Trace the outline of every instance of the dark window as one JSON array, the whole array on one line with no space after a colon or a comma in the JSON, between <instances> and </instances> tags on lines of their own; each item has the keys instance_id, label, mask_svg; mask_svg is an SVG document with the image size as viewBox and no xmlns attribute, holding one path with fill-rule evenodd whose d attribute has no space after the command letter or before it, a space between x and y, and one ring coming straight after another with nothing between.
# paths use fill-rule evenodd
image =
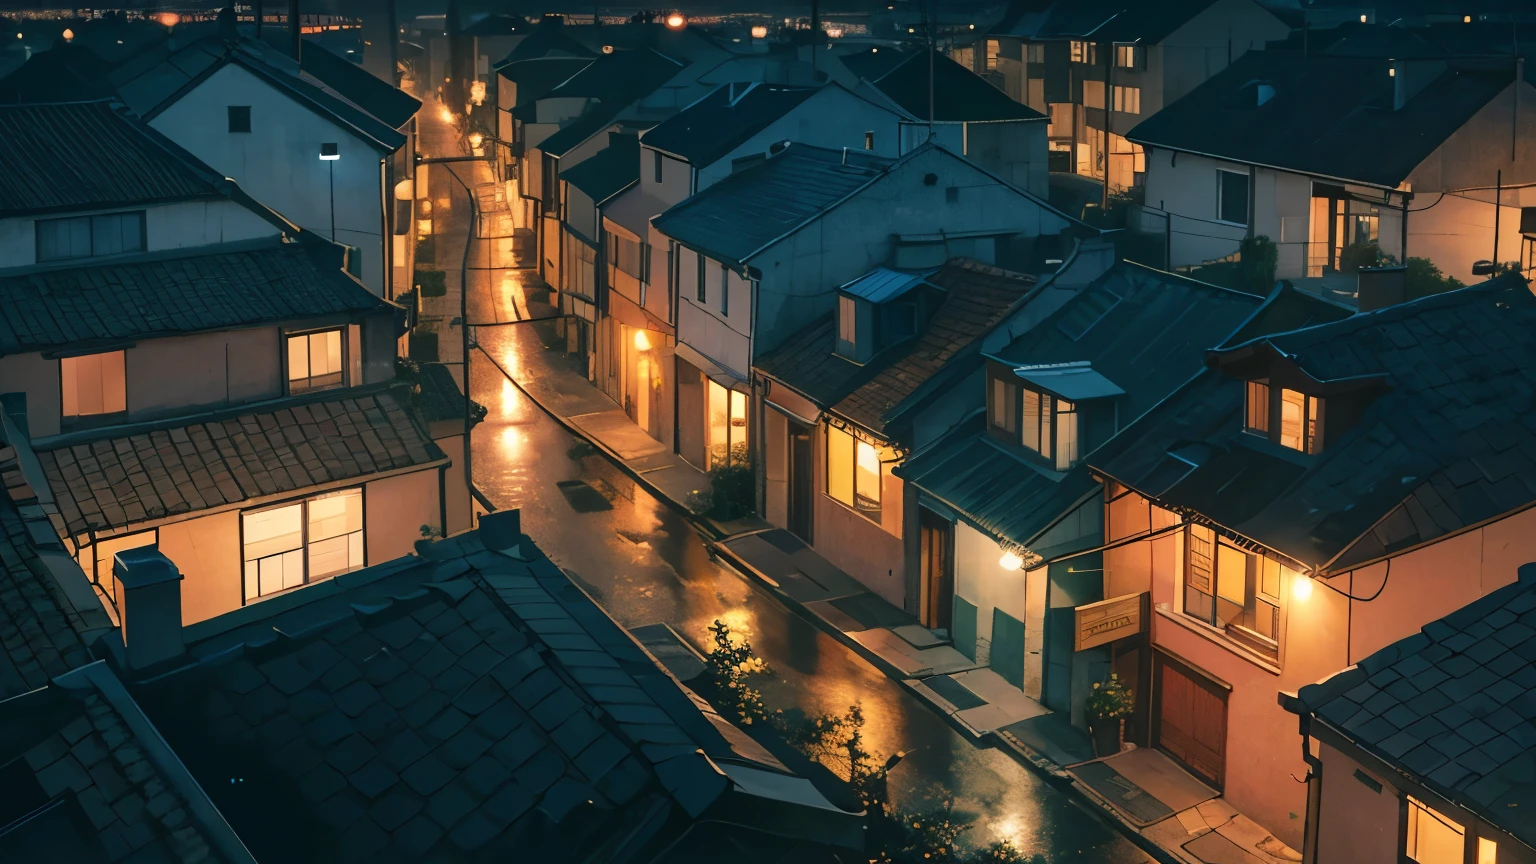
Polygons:
<instances>
[{"instance_id":1,"label":"dark window","mask_svg":"<svg viewBox=\"0 0 1536 864\"><path fill-rule=\"evenodd\" d=\"M44 262L94 257L145 251L144 211L125 212L35 221L37 262Z\"/></svg>"},{"instance_id":2,"label":"dark window","mask_svg":"<svg viewBox=\"0 0 1536 864\"><path fill-rule=\"evenodd\" d=\"M864 138L866 151L871 151L874 149L875 135L874 131L866 131Z\"/></svg>"},{"instance_id":3,"label":"dark window","mask_svg":"<svg viewBox=\"0 0 1536 864\"><path fill-rule=\"evenodd\" d=\"M729 317L729 268L722 262L720 272L721 309L722 315Z\"/></svg>"},{"instance_id":4,"label":"dark window","mask_svg":"<svg viewBox=\"0 0 1536 864\"><path fill-rule=\"evenodd\" d=\"M663 181L663 155L658 151L652 151L653 155L653 162L654 182L660 185Z\"/></svg>"},{"instance_id":5,"label":"dark window","mask_svg":"<svg viewBox=\"0 0 1536 864\"><path fill-rule=\"evenodd\" d=\"M1218 186L1218 220L1239 225L1248 225L1249 189L1249 178L1247 174L1217 170Z\"/></svg>"},{"instance_id":6,"label":"dark window","mask_svg":"<svg viewBox=\"0 0 1536 864\"><path fill-rule=\"evenodd\" d=\"M946 188L946 203L953 204L958 203L960 198L960 189L956 186L951 186Z\"/></svg>"},{"instance_id":7,"label":"dark window","mask_svg":"<svg viewBox=\"0 0 1536 864\"><path fill-rule=\"evenodd\" d=\"M704 256L696 254L697 265L696 270L696 300L700 303L707 303L706 271L706 262Z\"/></svg>"},{"instance_id":8,"label":"dark window","mask_svg":"<svg viewBox=\"0 0 1536 864\"><path fill-rule=\"evenodd\" d=\"M1011 437L1017 428L1019 411L1018 406L1019 387L1000 378L993 378L989 402L990 423L992 427L1006 433Z\"/></svg>"},{"instance_id":9,"label":"dark window","mask_svg":"<svg viewBox=\"0 0 1536 864\"><path fill-rule=\"evenodd\" d=\"M248 133L252 132L251 123L251 106L228 106L228 132L233 133Z\"/></svg>"}]
</instances>

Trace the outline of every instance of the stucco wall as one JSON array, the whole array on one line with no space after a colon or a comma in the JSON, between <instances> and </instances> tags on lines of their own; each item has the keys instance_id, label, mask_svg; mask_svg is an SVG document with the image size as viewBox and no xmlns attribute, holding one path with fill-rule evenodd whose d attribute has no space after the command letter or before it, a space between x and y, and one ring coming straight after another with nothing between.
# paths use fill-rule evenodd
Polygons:
<instances>
[{"instance_id":1,"label":"stucco wall","mask_svg":"<svg viewBox=\"0 0 1536 864\"><path fill-rule=\"evenodd\" d=\"M176 564L184 577L181 586L183 624L191 624L237 609L242 605L243 589L239 511L229 511L162 526L158 532L160 550Z\"/></svg>"},{"instance_id":2,"label":"stucco wall","mask_svg":"<svg viewBox=\"0 0 1536 864\"><path fill-rule=\"evenodd\" d=\"M1000 609L1006 614L1024 623L1026 635L1043 627L1043 619L1031 619L1026 587L1027 571L1023 569L1011 571L1004 569L998 564L1004 552L994 540L962 522L956 522L954 530L954 554L955 594L976 606L976 661L985 664L990 658L994 609ZM1038 611L1043 615L1043 605Z\"/></svg>"},{"instance_id":3,"label":"stucco wall","mask_svg":"<svg viewBox=\"0 0 1536 864\"><path fill-rule=\"evenodd\" d=\"M1393 786L1329 745L1319 743L1316 750L1322 762L1321 795L1317 825L1319 861L1353 864L1398 864L1398 840L1402 830L1400 823L1400 799ZM1380 784L1380 791L1369 787L1355 776L1357 771Z\"/></svg>"},{"instance_id":4,"label":"stucco wall","mask_svg":"<svg viewBox=\"0 0 1536 864\"><path fill-rule=\"evenodd\" d=\"M244 403L283 395L282 362L278 329L272 327L201 334L139 342L125 353L125 364L129 418L134 421L171 415L192 409Z\"/></svg>"},{"instance_id":5,"label":"stucco wall","mask_svg":"<svg viewBox=\"0 0 1536 864\"><path fill-rule=\"evenodd\" d=\"M141 207L88 210L49 214L44 219L144 209L145 213L145 250L151 252L208 246L278 236L280 232L276 226L249 209L227 198L212 198ZM36 237L34 216L0 219L0 273L10 268L36 264ZM80 264L106 263L122 256L78 260Z\"/></svg>"},{"instance_id":6,"label":"stucco wall","mask_svg":"<svg viewBox=\"0 0 1536 864\"><path fill-rule=\"evenodd\" d=\"M826 494L826 424L819 424L812 432L814 458L813 530L815 551L834 565L898 608L905 608L904 548L902 538L904 482L890 473L890 465L882 465L881 504L881 521L877 523Z\"/></svg>"},{"instance_id":7,"label":"stucco wall","mask_svg":"<svg viewBox=\"0 0 1536 864\"><path fill-rule=\"evenodd\" d=\"M719 261L704 258L705 302L698 301L699 254L690 249L678 247L679 281L677 338L744 377L751 368L752 283L733 271L726 271L725 277L730 302L723 307L721 300L722 269Z\"/></svg>"},{"instance_id":8,"label":"stucco wall","mask_svg":"<svg viewBox=\"0 0 1536 864\"><path fill-rule=\"evenodd\" d=\"M381 165L386 155L326 117L298 105L290 97L240 67L231 63L218 71L155 117L150 125L216 169L233 178L245 191L307 230L331 238L333 170L336 241L358 248L362 260L361 281L376 293L384 294L383 208L386 202ZM229 133L227 125L227 107L233 105L251 106L251 133ZM330 163L318 159L321 143L338 143L340 159Z\"/></svg>"},{"instance_id":9,"label":"stucco wall","mask_svg":"<svg viewBox=\"0 0 1536 864\"><path fill-rule=\"evenodd\" d=\"M422 539L421 526L426 525L437 531L442 530L438 471L434 469L393 476L369 482L365 485L365 525L366 559L370 566L413 553L415 540Z\"/></svg>"}]
</instances>

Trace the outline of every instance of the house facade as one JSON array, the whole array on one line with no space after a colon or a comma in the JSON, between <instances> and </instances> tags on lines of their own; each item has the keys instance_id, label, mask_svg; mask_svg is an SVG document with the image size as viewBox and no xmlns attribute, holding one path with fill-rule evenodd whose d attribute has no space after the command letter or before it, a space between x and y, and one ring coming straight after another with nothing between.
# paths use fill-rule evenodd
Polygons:
<instances>
[{"instance_id":1,"label":"house facade","mask_svg":"<svg viewBox=\"0 0 1536 864\"><path fill-rule=\"evenodd\" d=\"M1534 203L1525 185L1536 176L1536 121L1516 107L1536 95L1527 79L1516 79L1507 62L1479 60L1399 60L1308 55L1290 52L1256 52L1211 79L1181 101L1134 128L1129 139L1148 149L1144 203L1132 214L1132 230L1164 236L1172 267L1189 267L1233 257L1244 237L1265 236L1276 245L1278 279L1322 278L1375 263L1377 256L1426 258L1447 275L1468 284L1479 261L1516 261L1522 254L1521 207ZM1270 134L1274 128L1297 129L1298 139ZM1345 79L1361 82L1353 88L1333 88L1330 83Z\"/></svg>"},{"instance_id":2,"label":"house facade","mask_svg":"<svg viewBox=\"0 0 1536 864\"><path fill-rule=\"evenodd\" d=\"M1510 583L1529 555L1531 494L1522 483L1523 459L1494 458L1500 447L1528 436L1502 400L1531 392L1519 333L1536 308L1524 279L1509 277L1325 324L1229 344L1209 355L1205 371L1088 459L1105 484L1103 579L1106 598L1148 594L1150 649L1120 671L1138 686L1139 744L1156 748L1293 848L1302 848L1308 789L1288 779L1308 772L1302 750L1272 746L1294 734L1295 718L1279 706L1278 696L1351 666L1443 614ZM1119 664L1119 639L1110 650Z\"/></svg>"},{"instance_id":3,"label":"house facade","mask_svg":"<svg viewBox=\"0 0 1536 864\"><path fill-rule=\"evenodd\" d=\"M895 161L862 153L789 144L655 218L652 223L663 237L678 244L673 269L678 281L677 452L699 468L746 462L749 450L750 371L754 360L835 307L835 294L827 286L843 285L878 266L906 269L938 266L956 256L986 263L1058 255L1063 232L1076 223L1044 202L1005 183L937 145L927 145Z\"/></svg>"},{"instance_id":4,"label":"house facade","mask_svg":"<svg viewBox=\"0 0 1536 864\"><path fill-rule=\"evenodd\" d=\"M992 73L1008 95L1049 117L1049 149L1058 156L1052 169L1098 179L1115 193L1139 186L1146 172L1143 147L1126 136L1140 121L1176 101L1240 56L1287 36L1291 28L1254 0L1190 0L1171 4L1134 6L1115 2L1057 2L1040 11L1020 9L987 35L984 51L975 51L976 71Z\"/></svg>"},{"instance_id":5,"label":"house facade","mask_svg":"<svg viewBox=\"0 0 1536 864\"><path fill-rule=\"evenodd\" d=\"M397 124L381 119L268 45L233 33L232 28L186 43L174 39L150 48L114 69L112 81L123 101L155 129L248 190L258 190L261 201L307 231L357 250L353 267L356 276L375 293L388 298L405 289L388 284L393 270L395 211L396 153L408 143L403 128L420 104L410 97L402 118L375 106ZM381 87L403 97L395 88L358 70L369 91Z\"/></svg>"}]
</instances>

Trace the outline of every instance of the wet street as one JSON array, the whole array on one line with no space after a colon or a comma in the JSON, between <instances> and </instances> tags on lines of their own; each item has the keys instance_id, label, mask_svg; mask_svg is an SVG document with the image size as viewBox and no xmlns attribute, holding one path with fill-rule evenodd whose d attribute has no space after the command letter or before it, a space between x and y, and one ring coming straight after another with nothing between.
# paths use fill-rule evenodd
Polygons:
<instances>
[{"instance_id":1,"label":"wet street","mask_svg":"<svg viewBox=\"0 0 1536 864\"><path fill-rule=\"evenodd\" d=\"M707 626L718 617L747 637L776 674L760 681L770 707L799 707L809 713L843 711L856 701L863 704L869 745L882 755L905 750L907 757L891 774L892 797L899 806L917 810L953 794L956 809L977 819L966 842L983 844L1006 837L1027 853L1043 853L1053 861L1133 862L1149 860L1103 820L999 750L978 748L948 726L939 715L853 652L788 609L732 569L711 559L698 535L685 520L599 456L572 452L577 440L520 392L490 360L512 364L525 352L543 350L530 324L478 327L479 348L472 362L473 397L490 409L487 419L473 433L473 460L476 483L498 508L521 508L525 531L627 628L665 621L700 649L708 642ZM577 513L557 484L582 480L607 497L612 509Z\"/></svg>"}]
</instances>

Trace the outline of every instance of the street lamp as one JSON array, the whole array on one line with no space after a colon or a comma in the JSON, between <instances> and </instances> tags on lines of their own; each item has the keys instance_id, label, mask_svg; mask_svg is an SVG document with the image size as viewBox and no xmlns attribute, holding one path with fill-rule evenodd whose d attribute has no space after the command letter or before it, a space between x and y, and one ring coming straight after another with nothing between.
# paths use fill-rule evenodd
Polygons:
<instances>
[{"instance_id":1,"label":"street lamp","mask_svg":"<svg viewBox=\"0 0 1536 864\"><path fill-rule=\"evenodd\" d=\"M1000 559L999 566L1006 570L1013 571L1019 570L1023 565L1023 561L1021 557L1012 551L1006 551Z\"/></svg>"},{"instance_id":2,"label":"street lamp","mask_svg":"<svg viewBox=\"0 0 1536 864\"><path fill-rule=\"evenodd\" d=\"M331 237L332 241L336 241L335 215L334 208L334 162L340 159L338 143L322 143L320 147L319 159L328 163L329 175Z\"/></svg>"},{"instance_id":3,"label":"street lamp","mask_svg":"<svg viewBox=\"0 0 1536 864\"><path fill-rule=\"evenodd\" d=\"M665 19L665 23L668 28L675 30L682 29L686 24L686 19L681 13L672 13Z\"/></svg>"}]
</instances>

